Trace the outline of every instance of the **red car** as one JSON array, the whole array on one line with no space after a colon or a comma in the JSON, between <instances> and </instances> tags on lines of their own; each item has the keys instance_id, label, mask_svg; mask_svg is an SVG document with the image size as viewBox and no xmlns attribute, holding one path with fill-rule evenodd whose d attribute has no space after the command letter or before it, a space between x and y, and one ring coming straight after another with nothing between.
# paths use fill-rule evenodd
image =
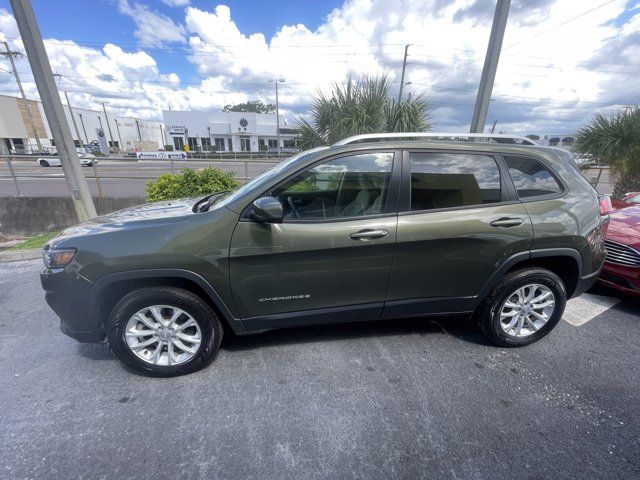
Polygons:
<instances>
[{"instance_id":1,"label":"red car","mask_svg":"<svg viewBox=\"0 0 640 480\"><path fill-rule=\"evenodd\" d=\"M624 208L629 206L640 205L640 192L629 192L624 195L620 200L612 199L612 203L614 208L618 208L619 209Z\"/></svg>"},{"instance_id":2,"label":"red car","mask_svg":"<svg viewBox=\"0 0 640 480\"><path fill-rule=\"evenodd\" d=\"M640 204L615 210L611 215L611 220L605 236L605 243L607 251L605 263L599 279L600 282L623 292L640 296Z\"/></svg>"}]
</instances>

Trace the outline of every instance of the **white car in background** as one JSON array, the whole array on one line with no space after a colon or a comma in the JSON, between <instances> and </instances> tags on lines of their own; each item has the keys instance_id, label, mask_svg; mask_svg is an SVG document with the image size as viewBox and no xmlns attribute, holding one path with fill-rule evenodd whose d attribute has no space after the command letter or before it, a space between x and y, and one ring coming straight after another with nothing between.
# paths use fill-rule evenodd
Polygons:
<instances>
[{"instance_id":1,"label":"white car in background","mask_svg":"<svg viewBox=\"0 0 640 480\"><path fill-rule=\"evenodd\" d=\"M38 157L37 162L40 166L44 167L57 166L61 166L61 162L59 157L53 156L44 156L42 157ZM78 156L80 160L82 166L93 166L93 164L97 164L98 162L93 154L89 153L82 153L78 152Z\"/></svg>"}]
</instances>

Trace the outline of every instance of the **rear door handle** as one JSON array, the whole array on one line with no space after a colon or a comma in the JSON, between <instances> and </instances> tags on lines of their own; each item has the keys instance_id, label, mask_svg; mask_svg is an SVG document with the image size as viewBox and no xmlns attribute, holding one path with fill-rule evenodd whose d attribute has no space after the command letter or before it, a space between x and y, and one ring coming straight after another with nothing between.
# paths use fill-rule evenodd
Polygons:
<instances>
[{"instance_id":1,"label":"rear door handle","mask_svg":"<svg viewBox=\"0 0 640 480\"><path fill-rule=\"evenodd\" d=\"M384 237L390 233L386 230L381 229L379 230L364 230L350 234L349 237L355 240L367 240Z\"/></svg>"},{"instance_id":2,"label":"rear door handle","mask_svg":"<svg viewBox=\"0 0 640 480\"><path fill-rule=\"evenodd\" d=\"M524 222L522 218L501 218L490 222L490 225L494 227L500 227L507 228L521 225Z\"/></svg>"}]
</instances>

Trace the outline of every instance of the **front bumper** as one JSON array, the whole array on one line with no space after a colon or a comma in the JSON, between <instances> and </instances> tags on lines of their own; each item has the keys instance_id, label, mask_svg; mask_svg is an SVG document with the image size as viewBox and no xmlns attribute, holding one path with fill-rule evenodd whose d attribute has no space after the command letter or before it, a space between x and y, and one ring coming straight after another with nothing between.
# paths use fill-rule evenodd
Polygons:
<instances>
[{"instance_id":1,"label":"front bumper","mask_svg":"<svg viewBox=\"0 0 640 480\"><path fill-rule=\"evenodd\" d=\"M602 273L598 281L603 284L625 293L635 295L640 295L640 267L627 266L606 262Z\"/></svg>"},{"instance_id":2,"label":"front bumper","mask_svg":"<svg viewBox=\"0 0 640 480\"><path fill-rule=\"evenodd\" d=\"M66 269L59 271L54 271L44 268L41 272L40 277L42 286L45 291L45 300L60 319L60 327L63 333L81 342L94 343L102 342L104 336L97 317L96 312L91 311L90 304L91 291L93 284L80 275Z\"/></svg>"}]
</instances>

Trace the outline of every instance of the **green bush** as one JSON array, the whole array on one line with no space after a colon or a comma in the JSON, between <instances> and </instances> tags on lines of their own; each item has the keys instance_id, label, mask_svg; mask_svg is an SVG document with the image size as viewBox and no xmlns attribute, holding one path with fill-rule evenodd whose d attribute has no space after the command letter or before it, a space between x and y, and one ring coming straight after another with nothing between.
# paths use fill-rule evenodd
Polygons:
<instances>
[{"instance_id":1,"label":"green bush","mask_svg":"<svg viewBox=\"0 0 640 480\"><path fill-rule=\"evenodd\" d=\"M175 199L179 198L198 197L217 192L231 190L239 186L239 182L234 178L235 174L232 172L224 172L218 168L209 167L198 171L189 169L185 169L179 174L167 174L159 176L157 180L149 180L146 184L147 200L151 202Z\"/></svg>"}]
</instances>

